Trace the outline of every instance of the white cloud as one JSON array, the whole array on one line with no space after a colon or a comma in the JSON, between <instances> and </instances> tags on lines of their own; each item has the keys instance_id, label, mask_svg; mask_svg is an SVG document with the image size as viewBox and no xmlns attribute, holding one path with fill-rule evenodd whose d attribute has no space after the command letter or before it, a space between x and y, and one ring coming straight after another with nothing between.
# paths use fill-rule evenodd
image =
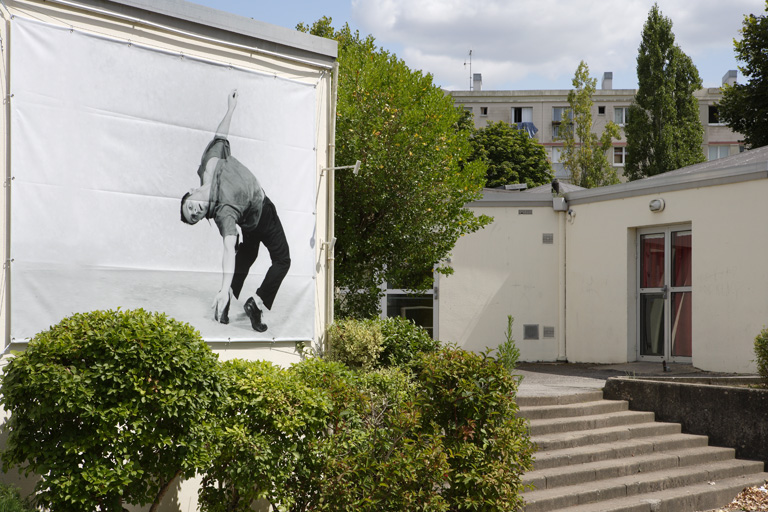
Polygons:
<instances>
[{"instance_id":1,"label":"white cloud","mask_svg":"<svg viewBox=\"0 0 768 512\"><path fill-rule=\"evenodd\" d=\"M635 87L635 61L642 29L654 0L352 0L352 12L363 32L373 34L382 46L393 49L413 68L422 69L435 75L437 83L446 88L467 89L470 71L464 65L469 50L473 50L472 71L483 73L484 89L530 88L538 84L543 88L569 88L571 78L580 60L587 61L593 76L600 77L604 71L614 71L614 86ZM732 55L732 40L738 33L744 13L764 13L764 0L697 0L657 0L662 13L672 19L677 42L699 67L716 70L718 65L705 62L713 54L723 61L723 55ZM734 65L731 61L720 64L720 76Z\"/></svg>"}]
</instances>

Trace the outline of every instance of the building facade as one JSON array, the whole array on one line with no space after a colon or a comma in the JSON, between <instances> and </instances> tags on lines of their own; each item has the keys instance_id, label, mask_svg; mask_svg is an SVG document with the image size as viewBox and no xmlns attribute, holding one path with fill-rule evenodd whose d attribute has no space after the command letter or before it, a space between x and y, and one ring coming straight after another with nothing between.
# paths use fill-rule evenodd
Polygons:
<instances>
[{"instance_id":1,"label":"building facade","mask_svg":"<svg viewBox=\"0 0 768 512\"><path fill-rule=\"evenodd\" d=\"M472 91L449 91L456 105L472 112L476 128L484 127L489 122L504 122L527 128L546 149L558 179L567 181L569 174L560 162L560 153L563 143L556 140L563 113L569 106L567 99L569 90L539 90L483 91L481 75L475 73ZM611 72L605 72L600 87L593 96L592 113L595 133L601 133L608 122L613 120L622 130L622 138L614 143L611 158L619 176L623 176L623 169L626 158L626 140L623 135L623 127L626 121L628 110L636 93L636 89L612 89L613 76ZM699 103L700 117L704 129L703 152L709 161L738 153L744 149L740 142L741 136L718 121L717 106L722 94L721 88L704 88L695 93ZM731 70L723 78L723 83L733 83L736 79L736 71Z\"/></svg>"}]
</instances>

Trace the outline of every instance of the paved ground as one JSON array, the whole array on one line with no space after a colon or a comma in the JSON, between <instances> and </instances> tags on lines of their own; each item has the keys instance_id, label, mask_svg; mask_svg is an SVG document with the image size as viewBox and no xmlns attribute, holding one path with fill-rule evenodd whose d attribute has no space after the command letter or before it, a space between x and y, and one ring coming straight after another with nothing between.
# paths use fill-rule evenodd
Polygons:
<instances>
[{"instance_id":1,"label":"paved ground","mask_svg":"<svg viewBox=\"0 0 768 512\"><path fill-rule=\"evenodd\" d=\"M524 396L546 396L578 393L586 390L599 389L603 388L606 380L611 377L618 376L724 376L733 376L733 374L723 374L703 371L690 365L674 364L668 364L665 372L662 364L649 362L634 362L622 364L559 363L519 363L515 373L524 376L517 395Z\"/></svg>"}]
</instances>

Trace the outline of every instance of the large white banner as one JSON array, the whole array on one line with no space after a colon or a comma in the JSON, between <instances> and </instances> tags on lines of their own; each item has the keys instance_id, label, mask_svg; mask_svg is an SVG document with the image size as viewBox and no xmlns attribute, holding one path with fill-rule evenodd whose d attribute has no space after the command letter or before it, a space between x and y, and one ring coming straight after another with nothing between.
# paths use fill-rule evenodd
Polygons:
<instances>
[{"instance_id":1,"label":"large white banner","mask_svg":"<svg viewBox=\"0 0 768 512\"><path fill-rule=\"evenodd\" d=\"M195 326L208 340L312 340L314 327L314 295L316 90L313 86L16 17L11 23L11 315L11 338L28 338L75 312L114 308L158 310ZM228 111L228 95L238 94L227 135L232 157L251 173L275 207L274 216L253 213L267 207L251 194L244 204L232 206L239 212L239 242L247 241L250 254L259 251L250 268L242 245L238 254L239 273L247 276L239 297L230 303L228 324L215 321L212 303L222 284L224 238L215 214L191 226L181 222L180 198L201 183L197 173L203 153ZM218 174L213 188L226 191L205 196L224 211L238 186L221 163L212 172ZM245 302L258 291L264 316L256 331L244 308ZM284 275L287 253L290 257L289 271ZM264 278L275 260L270 278Z\"/></svg>"}]
</instances>

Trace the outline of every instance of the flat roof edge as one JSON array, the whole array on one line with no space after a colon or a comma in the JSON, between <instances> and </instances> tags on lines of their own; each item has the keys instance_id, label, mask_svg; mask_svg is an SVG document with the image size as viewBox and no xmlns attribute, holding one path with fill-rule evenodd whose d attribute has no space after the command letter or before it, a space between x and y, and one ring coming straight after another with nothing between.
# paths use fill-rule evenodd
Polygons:
<instances>
[{"instance_id":1,"label":"flat roof edge","mask_svg":"<svg viewBox=\"0 0 768 512\"><path fill-rule=\"evenodd\" d=\"M768 162L764 161L746 165L687 174L676 174L669 176L661 175L648 179L600 188L566 193L565 196L569 205L574 205L640 196L644 195L727 184L764 179L768 179Z\"/></svg>"},{"instance_id":2,"label":"flat roof edge","mask_svg":"<svg viewBox=\"0 0 768 512\"><path fill-rule=\"evenodd\" d=\"M466 206L479 207L505 207L514 206L537 207L553 207L553 196L549 193L530 193L519 191L505 191L485 190L481 199L471 202Z\"/></svg>"},{"instance_id":3,"label":"flat roof edge","mask_svg":"<svg viewBox=\"0 0 768 512\"><path fill-rule=\"evenodd\" d=\"M201 36L208 37L211 30L229 33L241 38L261 41L269 45L275 45L290 55L300 54L304 57L320 62L331 63L338 57L337 41L312 35L201 5L181 0L44 0L53 4L80 6L84 9L97 9L140 18L140 12L151 15L146 21L158 23L157 17L166 19L165 23L171 27L173 21L180 22L203 28L199 31Z\"/></svg>"}]
</instances>

